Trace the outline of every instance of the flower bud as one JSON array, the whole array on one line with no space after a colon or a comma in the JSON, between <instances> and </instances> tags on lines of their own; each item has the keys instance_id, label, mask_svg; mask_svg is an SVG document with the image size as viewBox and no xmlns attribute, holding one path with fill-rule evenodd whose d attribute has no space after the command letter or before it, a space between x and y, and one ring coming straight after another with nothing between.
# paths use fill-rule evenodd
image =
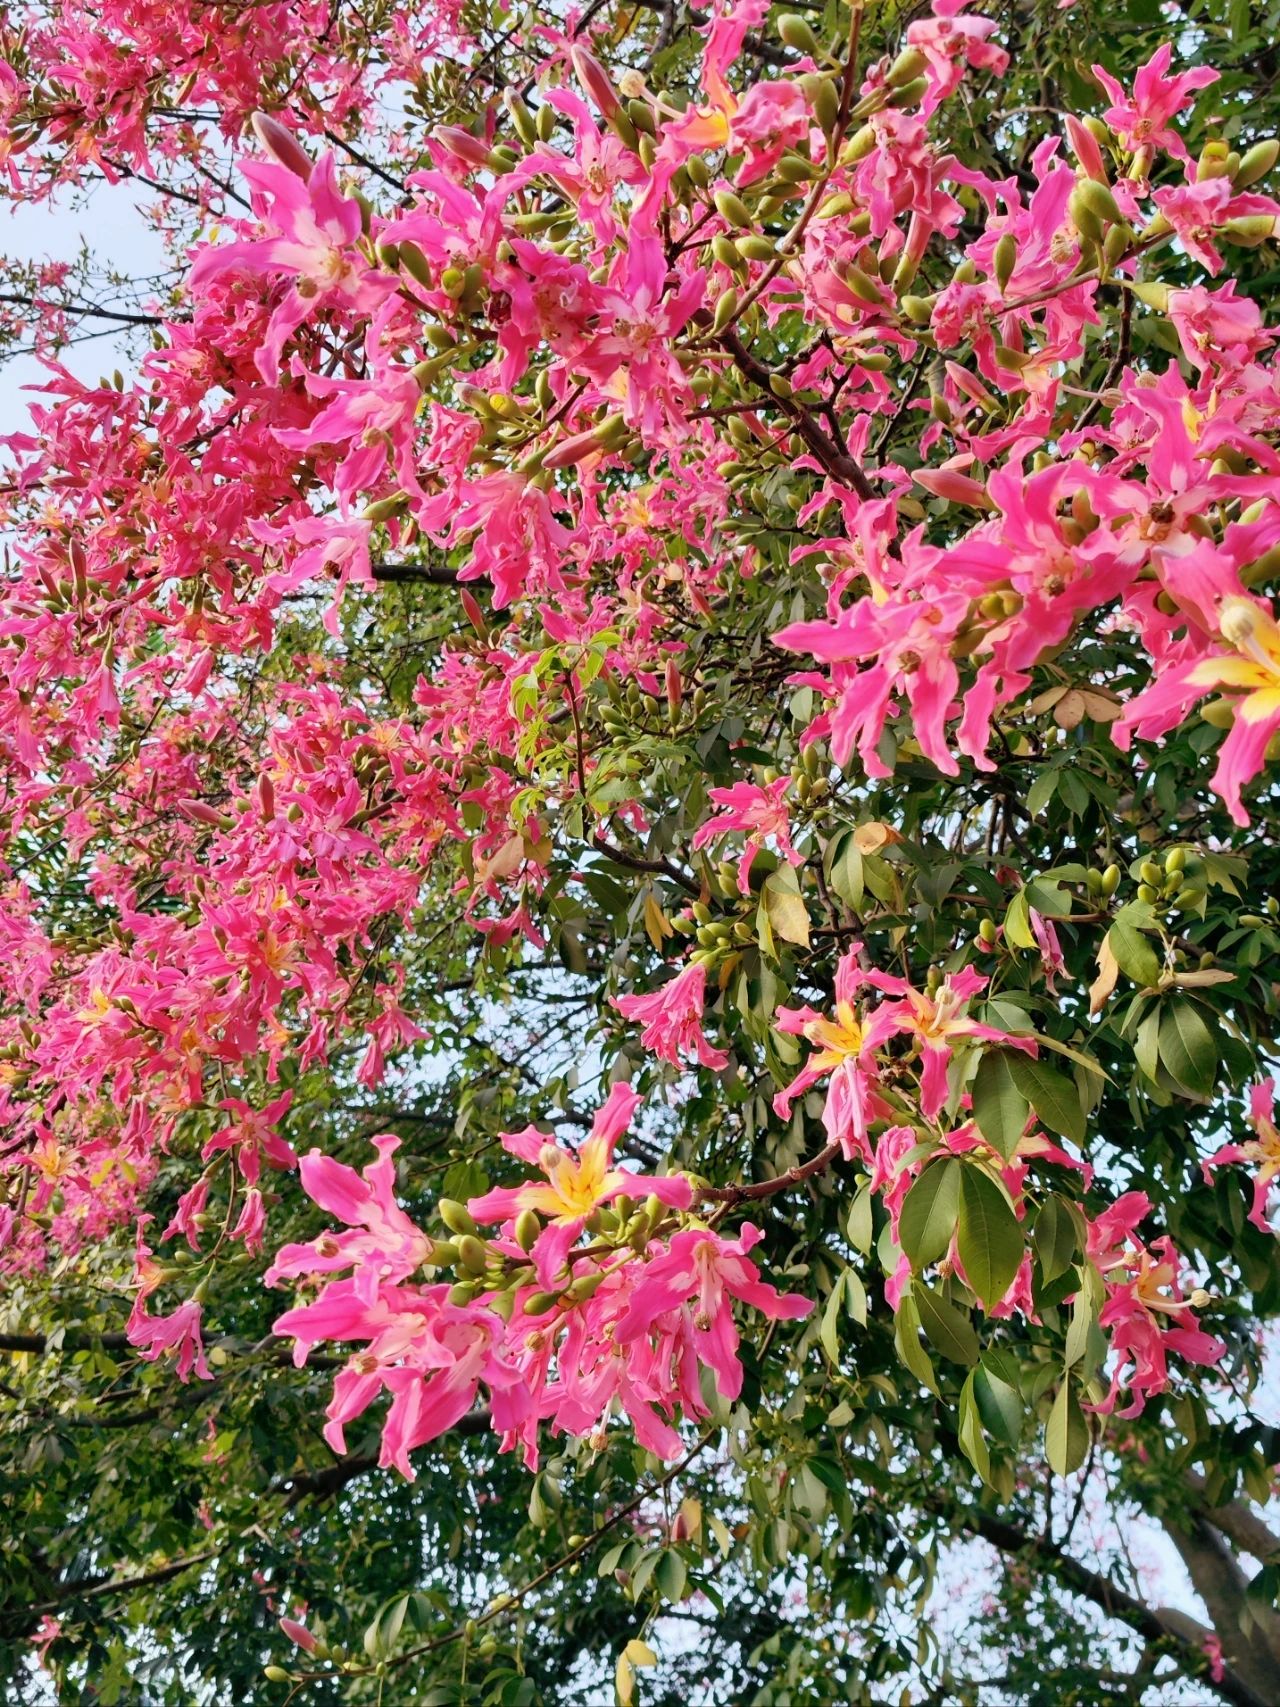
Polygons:
<instances>
[{"instance_id":1,"label":"flower bud","mask_svg":"<svg viewBox=\"0 0 1280 1707\"><path fill-rule=\"evenodd\" d=\"M729 188L721 188L714 193L713 201L717 210L730 226L743 229L751 224L751 214L739 196Z\"/></svg>"},{"instance_id":2,"label":"flower bud","mask_svg":"<svg viewBox=\"0 0 1280 1707\"><path fill-rule=\"evenodd\" d=\"M903 49L894 61L885 77L885 82L888 87L897 89L917 79L926 70L928 62L924 53L918 47L910 46Z\"/></svg>"},{"instance_id":3,"label":"flower bud","mask_svg":"<svg viewBox=\"0 0 1280 1707\"><path fill-rule=\"evenodd\" d=\"M484 1242L474 1235L468 1233L461 1236L457 1241L458 1261L462 1268L471 1274L478 1275L484 1272L488 1258L488 1252Z\"/></svg>"},{"instance_id":4,"label":"flower bud","mask_svg":"<svg viewBox=\"0 0 1280 1707\"><path fill-rule=\"evenodd\" d=\"M438 1205L439 1218L452 1233L463 1235L476 1235L477 1225L467 1208L461 1203L451 1199L441 1199Z\"/></svg>"},{"instance_id":5,"label":"flower bud","mask_svg":"<svg viewBox=\"0 0 1280 1707\"><path fill-rule=\"evenodd\" d=\"M794 14L785 14L778 21L778 34L783 43L795 51L815 58L819 57L821 49L813 30L806 19Z\"/></svg>"},{"instance_id":6,"label":"flower bud","mask_svg":"<svg viewBox=\"0 0 1280 1707\"><path fill-rule=\"evenodd\" d=\"M579 82L602 114L610 120L622 112L621 98L609 75L599 60L584 47L574 44L570 49L570 60Z\"/></svg>"},{"instance_id":7,"label":"flower bud","mask_svg":"<svg viewBox=\"0 0 1280 1707\"><path fill-rule=\"evenodd\" d=\"M993 275L1003 295L1017 263L1018 247L1017 241L1012 233L1006 231L997 242L993 257Z\"/></svg>"},{"instance_id":8,"label":"flower bud","mask_svg":"<svg viewBox=\"0 0 1280 1707\"><path fill-rule=\"evenodd\" d=\"M1245 152L1233 177L1233 188L1239 190L1248 187L1270 173L1280 155L1280 139L1272 138L1255 144Z\"/></svg>"},{"instance_id":9,"label":"flower bud","mask_svg":"<svg viewBox=\"0 0 1280 1707\"><path fill-rule=\"evenodd\" d=\"M515 1239L521 1250L527 1253L531 1250L541 1231L541 1222L536 1212L531 1209L525 1209L520 1213L515 1222L514 1233Z\"/></svg>"},{"instance_id":10,"label":"flower bud","mask_svg":"<svg viewBox=\"0 0 1280 1707\"><path fill-rule=\"evenodd\" d=\"M313 167L312 162L292 133L270 115L259 111L252 114L251 127L262 148L273 160L293 173L305 183L309 182Z\"/></svg>"},{"instance_id":11,"label":"flower bud","mask_svg":"<svg viewBox=\"0 0 1280 1707\"><path fill-rule=\"evenodd\" d=\"M1119 886L1122 875L1121 869L1118 864L1112 863L1106 867L1102 874L1101 893L1106 897L1113 896Z\"/></svg>"},{"instance_id":12,"label":"flower bud","mask_svg":"<svg viewBox=\"0 0 1280 1707\"><path fill-rule=\"evenodd\" d=\"M1258 214L1236 217L1226 220L1220 229L1222 235L1229 241L1246 248L1255 248L1272 237L1276 228L1276 217Z\"/></svg>"}]
</instances>

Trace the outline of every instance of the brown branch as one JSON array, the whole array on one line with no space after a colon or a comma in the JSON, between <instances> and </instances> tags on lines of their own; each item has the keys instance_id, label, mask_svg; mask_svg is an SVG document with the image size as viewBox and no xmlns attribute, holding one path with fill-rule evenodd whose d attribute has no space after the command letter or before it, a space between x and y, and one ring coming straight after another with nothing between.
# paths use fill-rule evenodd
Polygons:
<instances>
[{"instance_id":1,"label":"brown branch","mask_svg":"<svg viewBox=\"0 0 1280 1707\"><path fill-rule=\"evenodd\" d=\"M1096 1604L1107 1616L1124 1623L1174 1657L1189 1675L1235 1707L1276 1707L1277 1695L1261 1696L1228 1664L1220 1682L1211 1680L1203 1641L1215 1633L1174 1608L1154 1608L1074 1558L1057 1545L1037 1539L1015 1526L972 1506L955 1513L964 1528L1007 1554L1021 1554L1041 1564L1067 1588Z\"/></svg>"},{"instance_id":2,"label":"brown branch","mask_svg":"<svg viewBox=\"0 0 1280 1707\"><path fill-rule=\"evenodd\" d=\"M783 1174L754 1183L705 1188L698 1194L701 1199L733 1204L764 1199L805 1181L826 1170L841 1152L841 1144L837 1141L829 1144L813 1158L788 1170Z\"/></svg>"}]
</instances>

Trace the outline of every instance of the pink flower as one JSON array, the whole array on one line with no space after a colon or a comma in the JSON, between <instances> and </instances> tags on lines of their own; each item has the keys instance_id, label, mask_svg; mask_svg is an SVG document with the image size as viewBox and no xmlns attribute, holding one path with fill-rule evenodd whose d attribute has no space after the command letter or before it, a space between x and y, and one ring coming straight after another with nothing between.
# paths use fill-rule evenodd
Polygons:
<instances>
[{"instance_id":1,"label":"pink flower","mask_svg":"<svg viewBox=\"0 0 1280 1707\"><path fill-rule=\"evenodd\" d=\"M813 1301L796 1294L784 1295L759 1279L759 1270L746 1254L763 1236L757 1228L747 1223L733 1242L709 1230L693 1229L673 1235L666 1254L649 1261L636 1281L629 1305L619 1320L615 1332L623 1344L649 1331L659 1318L676 1309L692 1311L693 1343L701 1360L715 1371L720 1392L731 1401L741 1393L743 1373L737 1354L739 1340L730 1305L735 1297L773 1319L797 1319L810 1313Z\"/></svg>"},{"instance_id":2,"label":"pink flower","mask_svg":"<svg viewBox=\"0 0 1280 1707\"><path fill-rule=\"evenodd\" d=\"M404 1279L421 1266L430 1254L431 1242L394 1201L395 1167L392 1158L401 1141L393 1135L380 1135L372 1140L379 1157L360 1174L314 1149L300 1160L301 1182L309 1197L352 1230L338 1234L327 1232L311 1242L287 1245L279 1251L264 1278L269 1286L286 1277L339 1271L355 1265L360 1296L371 1301L381 1282Z\"/></svg>"},{"instance_id":3,"label":"pink flower","mask_svg":"<svg viewBox=\"0 0 1280 1707\"><path fill-rule=\"evenodd\" d=\"M882 1008L869 1019L855 1007L860 991L872 981L860 965L861 945L853 945L841 958L836 969L834 1018L825 1018L810 1008L778 1008L776 1022L779 1032L803 1037L816 1049L798 1075L774 1097L773 1106L780 1120L788 1117L793 1101L826 1076L830 1080L822 1117L830 1140L840 1142L845 1158L871 1160L867 1139L869 1122L885 1113L885 1105L874 1089L877 1075L876 1052L894 1030L893 1015Z\"/></svg>"},{"instance_id":4,"label":"pink flower","mask_svg":"<svg viewBox=\"0 0 1280 1707\"><path fill-rule=\"evenodd\" d=\"M1145 739L1155 739L1180 723L1190 706L1212 689L1234 691L1235 719L1219 751L1212 787L1223 797L1235 822L1246 827L1250 820L1241 800L1241 788L1262 770L1269 742L1280 729L1280 629L1273 614L1256 599L1230 594L1219 601L1218 625L1222 640L1231 649L1193 658L1156 677L1126 708L1112 730L1117 745L1126 750L1134 733Z\"/></svg>"},{"instance_id":5,"label":"pink flower","mask_svg":"<svg viewBox=\"0 0 1280 1707\"><path fill-rule=\"evenodd\" d=\"M1250 1093L1250 1121L1257 1135L1241 1144L1229 1144L1220 1148L1202 1164L1204 1178L1208 1184L1215 1169L1229 1164L1250 1165L1256 1167L1253 1185L1253 1200L1248 1219L1265 1234L1273 1231L1267 1216L1268 1202L1272 1188L1280 1177L1280 1131L1274 1117L1275 1080L1268 1080L1252 1086Z\"/></svg>"},{"instance_id":6,"label":"pink flower","mask_svg":"<svg viewBox=\"0 0 1280 1707\"><path fill-rule=\"evenodd\" d=\"M479 1223L510 1222L529 1209L547 1220L530 1253L537 1267L541 1286L554 1286L591 1212L621 1196L655 1195L670 1207L685 1208L692 1202L692 1186L686 1175L656 1176L633 1173L613 1166L614 1151L642 1098L626 1084L617 1083L596 1116L590 1135L576 1152L530 1126L520 1133L501 1135L501 1143L508 1152L539 1168L545 1178L513 1187L498 1187L469 1201L468 1210Z\"/></svg>"},{"instance_id":7,"label":"pink flower","mask_svg":"<svg viewBox=\"0 0 1280 1707\"><path fill-rule=\"evenodd\" d=\"M1169 77L1173 46L1165 42L1136 74L1132 96L1127 96L1121 84L1099 64L1092 67L1095 76L1113 102L1103 115L1127 148L1150 159L1154 151L1161 148L1184 162L1190 158L1181 136L1170 127L1170 120L1190 104L1191 93L1218 81L1219 72L1202 67Z\"/></svg>"},{"instance_id":8,"label":"pink flower","mask_svg":"<svg viewBox=\"0 0 1280 1707\"><path fill-rule=\"evenodd\" d=\"M624 1017L642 1024L641 1042L660 1058L679 1067L683 1056L691 1056L706 1068L722 1069L728 1065L728 1053L713 1048L707 1043L702 1026L705 992L706 967L701 964L691 964L660 989L646 996L624 996L615 999L613 1004Z\"/></svg>"},{"instance_id":9,"label":"pink flower","mask_svg":"<svg viewBox=\"0 0 1280 1707\"><path fill-rule=\"evenodd\" d=\"M191 273L191 289L202 292L211 281L231 272L262 276L291 275L294 281L274 308L255 364L265 381L275 381L285 341L317 310L332 307L363 315L378 307L397 287L393 275L375 272L354 248L362 229L362 212L355 198L344 198L338 190L334 155L328 152L317 161L308 181L272 161L245 162L240 169L254 188L254 212L271 227L272 235L201 249Z\"/></svg>"},{"instance_id":10,"label":"pink flower","mask_svg":"<svg viewBox=\"0 0 1280 1707\"><path fill-rule=\"evenodd\" d=\"M168 1351L176 1351L176 1370L180 1380L187 1381L193 1370L201 1379L213 1379L204 1356L201 1329L201 1305L193 1300L185 1301L167 1317L155 1318L146 1313L142 1297L138 1297L126 1328L129 1343L139 1348L141 1357L153 1361Z\"/></svg>"},{"instance_id":11,"label":"pink flower","mask_svg":"<svg viewBox=\"0 0 1280 1707\"><path fill-rule=\"evenodd\" d=\"M693 842L695 851L729 831L745 830L748 838L738 868L738 889L742 896L750 894L750 873L755 857L768 839L772 837L778 850L792 866L804 863L791 842L789 819L783 801L793 781L788 775L762 787L743 781L728 787L713 787L708 791L709 799L722 810L697 828Z\"/></svg>"},{"instance_id":12,"label":"pink flower","mask_svg":"<svg viewBox=\"0 0 1280 1707\"><path fill-rule=\"evenodd\" d=\"M884 1004L876 1016L890 1022L894 1030L914 1036L921 1050L921 1113L930 1120L937 1118L948 1098L948 1071L953 1055L953 1038L963 1046L967 1041L997 1043L1036 1055L1036 1041L981 1024L967 1016L968 1002L987 987L987 978L969 966L946 976L933 995L914 989L907 981L873 971L867 975L868 984L898 999Z\"/></svg>"}]
</instances>

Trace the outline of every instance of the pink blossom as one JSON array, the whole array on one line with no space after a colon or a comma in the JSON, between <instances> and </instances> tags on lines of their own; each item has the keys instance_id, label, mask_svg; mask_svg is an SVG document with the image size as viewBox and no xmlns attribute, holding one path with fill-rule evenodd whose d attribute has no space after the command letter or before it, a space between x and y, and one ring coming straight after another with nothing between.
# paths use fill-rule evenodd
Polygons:
<instances>
[{"instance_id":1,"label":"pink blossom","mask_svg":"<svg viewBox=\"0 0 1280 1707\"><path fill-rule=\"evenodd\" d=\"M614 1004L623 1017L642 1024L641 1042L661 1058L679 1067L684 1056L691 1056L702 1066L719 1070L728 1065L728 1053L713 1048L707 1043L703 1028L706 969L702 963L692 963L660 989L647 996L626 996L615 999Z\"/></svg>"}]
</instances>

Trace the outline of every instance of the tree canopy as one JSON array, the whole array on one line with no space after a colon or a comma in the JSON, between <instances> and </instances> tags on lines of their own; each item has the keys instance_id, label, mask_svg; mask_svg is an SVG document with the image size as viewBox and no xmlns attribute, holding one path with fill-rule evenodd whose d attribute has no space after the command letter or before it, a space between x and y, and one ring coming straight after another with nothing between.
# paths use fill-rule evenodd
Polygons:
<instances>
[{"instance_id":1,"label":"tree canopy","mask_svg":"<svg viewBox=\"0 0 1280 1707\"><path fill-rule=\"evenodd\" d=\"M45 376L0 461L0 945L0 1677L15 1700L93 1703L711 1703L1280 1702L1277 1049L1280 858L1273 765L1280 755L1279 7L1234 0L919 5L405 0L19 0L0 21L0 191L15 209L82 208L80 251L4 267L0 356L37 355ZM95 209L129 204L168 264L144 277L95 249ZM80 345L107 335L120 369L91 383Z\"/></svg>"}]
</instances>

